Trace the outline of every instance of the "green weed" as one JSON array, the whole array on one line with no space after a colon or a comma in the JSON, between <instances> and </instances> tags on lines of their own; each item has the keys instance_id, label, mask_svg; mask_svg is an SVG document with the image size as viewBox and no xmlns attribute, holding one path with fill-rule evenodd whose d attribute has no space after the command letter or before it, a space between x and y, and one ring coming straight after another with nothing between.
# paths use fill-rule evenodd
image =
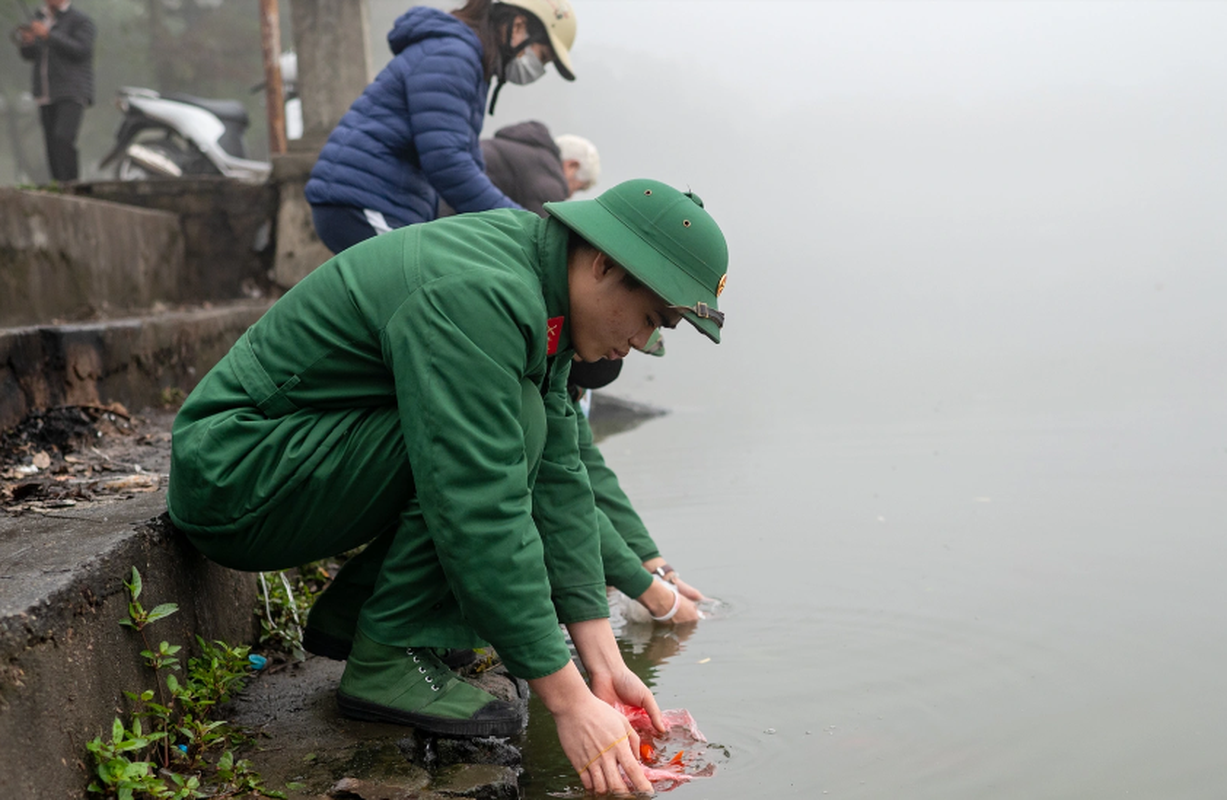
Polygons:
<instances>
[{"instance_id":1,"label":"green weed","mask_svg":"<svg viewBox=\"0 0 1227 800\"><path fill-rule=\"evenodd\" d=\"M294 569L259 574L260 600L263 613L259 614L261 627L260 644L289 655L292 660L301 661L307 657L302 645L303 630L310 607L329 581L329 573L325 562L314 562Z\"/></svg>"},{"instance_id":2,"label":"green weed","mask_svg":"<svg viewBox=\"0 0 1227 800\"><path fill-rule=\"evenodd\" d=\"M147 611L139 601L143 588L138 570L133 567L131 580L123 582L129 593L128 617L119 623L137 631L144 645L141 654L154 673L156 688L124 693L136 706L127 725L118 717L114 720L109 741L100 736L86 745L94 761L95 778L87 788L93 795L122 800L188 800L192 798L285 797L284 793L266 788L247 760L236 760L232 749L250 742L249 734L224 720L212 718L216 708L241 691L250 673L249 648L196 637L200 655L188 658L185 671L178 655L182 647L163 641L153 646L147 635L148 626L179 611L175 604L161 604Z\"/></svg>"}]
</instances>

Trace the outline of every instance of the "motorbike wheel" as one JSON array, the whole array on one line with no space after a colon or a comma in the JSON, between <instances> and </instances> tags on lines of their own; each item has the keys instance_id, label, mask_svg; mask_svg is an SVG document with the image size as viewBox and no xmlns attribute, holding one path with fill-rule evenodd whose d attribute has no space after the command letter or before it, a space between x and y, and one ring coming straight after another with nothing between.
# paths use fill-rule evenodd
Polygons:
<instances>
[{"instance_id":1,"label":"motorbike wheel","mask_svg":"<svg viewBox=\"0 0 1227 800\"><path fill-rule=\"evenodd\" d=\"M213 175L220 174L198 149L178 135L165 130L156 138L142 138L134 142L173 162L182 172L182 176L195 175ZM147 168L125 153L116 164L115 175L117 180L125 181L148 180L174 180L177 176L169 175Z\"/></svg>"}]
</instances>

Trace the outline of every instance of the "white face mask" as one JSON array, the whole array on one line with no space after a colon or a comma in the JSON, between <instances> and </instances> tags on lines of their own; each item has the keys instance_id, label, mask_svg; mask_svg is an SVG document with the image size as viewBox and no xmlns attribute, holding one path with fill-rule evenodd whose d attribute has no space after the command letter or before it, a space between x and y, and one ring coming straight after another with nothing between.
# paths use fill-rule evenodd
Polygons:
<instances>
[{"instance_id":1,"label":"white face mask","mask_svg":"<svg viewBox=\"0 0 1227 800\"><path fill-rule=\"evenodd\" d=\"M520 55L507 66L505 76L507 82L519 85L527 85L542 77L545 73L545 66L531 46L524 49Z\"/></svg>"}]
</instances>

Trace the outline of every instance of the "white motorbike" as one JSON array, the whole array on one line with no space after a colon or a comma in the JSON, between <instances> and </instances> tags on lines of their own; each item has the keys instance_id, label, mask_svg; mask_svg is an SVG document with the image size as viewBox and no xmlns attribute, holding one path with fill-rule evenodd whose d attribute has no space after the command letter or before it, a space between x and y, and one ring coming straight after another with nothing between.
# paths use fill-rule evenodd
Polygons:
<instances>
[{"instance_id":1,"label":"white motorbike","mask_svg":"<svg viewBox=\"0 0 1227 800\"><path fill-rule=\"evenodd\" d=\"M115 177L119 180L171 179L200 176L221 176L258 183L267 179L272 168L268 162L247 159L243 136L249 124L248 114L240 101L204 99L181 93L160 94L154 90L135 87L120 87L115 103L125 116L116 135L116 144L99 165L102 169L115 164ZM292 94L297 69L294 53L281 56L281 66L287 99L287 119L290 138L301 135L301 114L299 102Z\"/></svg>"}]
</instances>

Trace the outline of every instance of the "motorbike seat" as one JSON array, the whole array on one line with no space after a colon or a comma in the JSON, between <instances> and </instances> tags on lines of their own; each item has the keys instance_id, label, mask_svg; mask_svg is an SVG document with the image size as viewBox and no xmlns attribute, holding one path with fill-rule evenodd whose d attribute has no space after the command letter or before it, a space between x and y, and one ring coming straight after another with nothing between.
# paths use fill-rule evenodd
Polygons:
<instances>
[{"instance_id":1,"label":"motorbike seat","mask_svg":"<svg viewBox=\"0 0 1227 800\"><path fill-rule=\"evenodd\" d=\"M231 100L216 100L201 98L181 93L169 93L161 95L166 99L182 102L202 108L212 113L224 122L233 122L244 126L248 124L249 120L246 110L239 101Z\"/></svg>"}]
</instances>

